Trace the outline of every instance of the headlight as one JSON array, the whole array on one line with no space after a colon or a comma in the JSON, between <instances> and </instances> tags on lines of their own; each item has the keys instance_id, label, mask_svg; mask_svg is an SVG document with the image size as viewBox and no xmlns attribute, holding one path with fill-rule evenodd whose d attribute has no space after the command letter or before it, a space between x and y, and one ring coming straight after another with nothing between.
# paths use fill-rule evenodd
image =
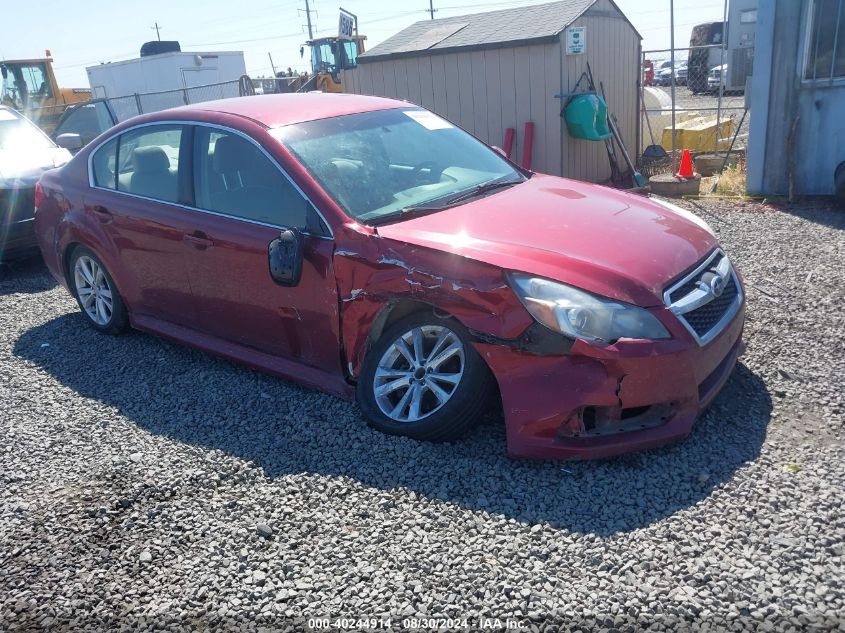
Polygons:
<instances>
[{"instance_id":1,"label":"headlight","mask_svg":"<svg viewBox=\"0 0 845 633\"><path fill-rule=\"evenodd\" d=\"M512 287L523 304L535 319L549 328L574 338L611 343L620 338L655 339L670 338L670 334L655 316L644 309L597 296L564 284L521 273L510 273L509 278Z\"/></svg>"},{"instance_id":2,"label":"headlight","mask_svg":"<svg viewBox=\"0 0 845 633\"><path fill-rule=\"evenodd\" d=\"M695 214L685 209L666 200L654 196L650 196L649 199L653 202L677 214L694 223L705 230L712 235L716 236L711 227L701 218Z\"/></svg>"}]
</instances>

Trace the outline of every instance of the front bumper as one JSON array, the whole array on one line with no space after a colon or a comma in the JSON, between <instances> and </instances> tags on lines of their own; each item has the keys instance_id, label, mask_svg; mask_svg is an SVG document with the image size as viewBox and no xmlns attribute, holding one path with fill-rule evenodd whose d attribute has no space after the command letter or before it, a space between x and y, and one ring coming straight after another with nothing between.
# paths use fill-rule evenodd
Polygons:
<instances>
[{"instance_id":1,"label":"front bumper","mask_svg":"<svg viewBox=\"0 0 845 633\"><path fill-rule=\"evenodd\" d=\"M11 188L0 189L0 261L6 260L16 256L38 251L38 245L34 228L34 187Z\"/></svg>"},{"instance_id":2,"label":"front bumper","mask_svg":"<svg viewBox=\"0 0 845 633\"><path fill-rule=\"evenodd\" d=\"M505 346L477 342L476 347L491 368L499 384L506 424L509 456L520 458L557 459L596 459L651 448L682 439L689 434L700 411L709 405L724 385L744 348L742 341L744 304L723 331L702 347L675 327L675 338L665 341L622 341L601 349L577 340L567 356L536 356Z\"/></svg>"}]
</instances>

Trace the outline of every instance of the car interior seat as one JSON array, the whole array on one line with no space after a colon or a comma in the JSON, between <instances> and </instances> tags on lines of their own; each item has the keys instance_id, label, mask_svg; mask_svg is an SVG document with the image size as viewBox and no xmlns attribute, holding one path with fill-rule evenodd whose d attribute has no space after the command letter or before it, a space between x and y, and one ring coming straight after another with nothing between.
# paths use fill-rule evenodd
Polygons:
<instances>
[{"instance_id":1,"label":"car interior seat","mask_svg":"<svg viewBox=\"0 0 845 633\"><path fill-rule=\"evenodd\" d=\"M178 188L176 174L170 170L170 161L164 149L158 146L134 148L132 155L133 172L129 181L128 192L166 201L176 201Z\"/></svg>"}]
</instances>

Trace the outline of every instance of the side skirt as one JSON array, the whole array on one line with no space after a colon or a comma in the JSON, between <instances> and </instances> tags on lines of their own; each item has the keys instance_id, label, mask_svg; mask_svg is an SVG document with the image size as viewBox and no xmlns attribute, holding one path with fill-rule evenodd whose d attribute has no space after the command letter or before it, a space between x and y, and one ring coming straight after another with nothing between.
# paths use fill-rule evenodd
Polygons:
<instances>
[{"instance_id":1,"label":"side skirt","mask_svg":"<svg viewBox=\"0 0 845 633\"><path fill-rule=\"evenodd\" d=\"M294 361L269 354L184 327L151 317L142 315L130 317L131 325L138 330L157 335L263 372L271 374L301 385L329 393L348 400L354 400L354 387L347 383L342 376L329 373Z\"/></svg>"}]
</instances>

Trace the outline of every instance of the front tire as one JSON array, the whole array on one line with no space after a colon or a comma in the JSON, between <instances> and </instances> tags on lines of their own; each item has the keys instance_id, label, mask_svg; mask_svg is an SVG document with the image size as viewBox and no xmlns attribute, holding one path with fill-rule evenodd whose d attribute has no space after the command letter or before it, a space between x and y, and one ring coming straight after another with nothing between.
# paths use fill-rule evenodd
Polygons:
<instances>
[{"instance_id":1,"label":"front tire","mask_svg":"<svg viewBox=\"0 0 845 633\"><path fill-rule=\"evenodd\" d=\"M370 426L385 433L438 442L455 440L461 437L478 421L485 409L491 393L491 377L487 366L472 345L467 331L452 318L440 318L428 312L411 315L389 327L371 348L364 362L357 386L357 400Z\"/></svg>"},{"instance_id":2,"label":"front tire","mask_svg":"<svg viewBox=\"0 0 845 633\"><path fill-rule=\"evenodd\" d=\"M115 282L103 263L91 250L80 246L75 249L71 255L69 263L69 282L74 296L87 323L96 330L109 334L118 334L128 330L128 316L125 305L117 289Z\"/></svg>"}]
</instances>

